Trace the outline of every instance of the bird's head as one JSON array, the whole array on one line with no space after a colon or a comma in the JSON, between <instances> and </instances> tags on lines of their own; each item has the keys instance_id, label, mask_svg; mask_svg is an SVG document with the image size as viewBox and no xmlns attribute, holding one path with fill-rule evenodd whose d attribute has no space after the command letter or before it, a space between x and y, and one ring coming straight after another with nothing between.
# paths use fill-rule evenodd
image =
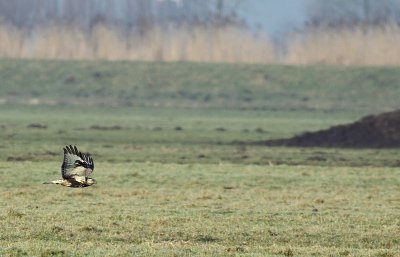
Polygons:
<instances>
[{"instance_id":1,"label":"bird's head","mask_svg":"<svg viewBox=\"0 0 400 257\"><path fill-rule=\"evenodd\" d=\"M87 168L87 163L84 162L80 160L76 160L74 163L74 166L77 167L81 166L85 168Z\"/></svg>"},{"instance_id":2,"label":"bird's head","mask_svg":"<svg viewBox=\"0 0 400 257\"><path fill-rule=\"evenodd\" d=\"M96 180L91 178L87 178L86 183L88 186L98 183L97 182Z\"/></svg>"}]
</instances>

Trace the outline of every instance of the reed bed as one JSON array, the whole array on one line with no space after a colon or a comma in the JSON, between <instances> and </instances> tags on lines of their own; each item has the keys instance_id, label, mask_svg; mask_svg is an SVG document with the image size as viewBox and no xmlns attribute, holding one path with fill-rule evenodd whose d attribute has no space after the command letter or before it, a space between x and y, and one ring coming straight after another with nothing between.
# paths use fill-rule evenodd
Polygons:
<instances>
[{"instance_id":1,"label":"reed bed","mask_svg":"<svg viewBox=\"0 0 400 257\"><path fill-rule=\"evenodd\" d=\"M400 66L400 27L396 25L390 25L368 28L363 27L347 28L316 28L293 34L287 38L285 51L275 45L266 34L260 33L256 34L246 29L230 26L220 27L190 26L156 26L143 33L121 31L115 27L102 24L98 24L88 31L73 25L47 25L30 30L20 29L5 23L0 25L0 58L15 59L61 59L84 60L130 60L153 61L179 61L245 63L308 65L318 64L337 65L384 66Z\"/></svg>"},{"instance_id":2,"label":"reed bed","mask_svg":"<svg viewBox=\"0 0 400 257\"><path fill-rule=\"evenodd\" d=\"M0 29L0 58L49 59L105 60L133 60L156 61L186 61L209 62L233 62L256 63L270 63L274 61L274 49L265 35L254 36L251 32L240 28L232 27L217 28L193 27L155 27L144 33L123 33L114 27L103 25L97 25L88 32L76 26L69 26L49 25L29 31L18 29L12 26L1 24Z\"/></svg>"}]
</instances>

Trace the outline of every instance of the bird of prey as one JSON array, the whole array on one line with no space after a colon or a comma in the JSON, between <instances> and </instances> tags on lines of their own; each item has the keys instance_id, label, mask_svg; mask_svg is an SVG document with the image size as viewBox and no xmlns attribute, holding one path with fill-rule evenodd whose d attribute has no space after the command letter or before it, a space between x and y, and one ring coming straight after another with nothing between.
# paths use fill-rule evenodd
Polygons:
<instances>
[{"instance_id":1,"label":"bird of prey","mask_svg":"<svg viewBox=\"0 0 400 257\"><path fill-rule=\"evenodd\" d=\"M89 154L83 153L78 150L76 146L69 145L64 148L64 157L63 162L61 167L61 171L62 179L48 182L44 182L44 184L57 184L68 187L87 187L93 185L97 181L89 177L94 169L94 163L92 158Z\"/></svg>"}]
</instances>

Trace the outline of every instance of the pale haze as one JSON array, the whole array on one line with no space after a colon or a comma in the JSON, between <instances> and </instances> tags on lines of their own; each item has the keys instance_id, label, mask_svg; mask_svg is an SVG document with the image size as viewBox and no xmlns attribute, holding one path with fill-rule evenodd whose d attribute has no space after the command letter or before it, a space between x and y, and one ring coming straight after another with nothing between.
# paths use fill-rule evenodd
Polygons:
<instances>
[{"instance_id":1,"label":"pale haze","mask_svg":"<svg viewBox=\"0 0 400 257\"><path fill-rule=\"evenodd\" d=\"M271 36L276 36L284 32L293 27L301 27L304 23L306 16L306 11L309 0L245 0L241 5L239 14L246 19L251 26L255 26L260 25L261 27L266 29Z\"/></svg>"}]
</instances>

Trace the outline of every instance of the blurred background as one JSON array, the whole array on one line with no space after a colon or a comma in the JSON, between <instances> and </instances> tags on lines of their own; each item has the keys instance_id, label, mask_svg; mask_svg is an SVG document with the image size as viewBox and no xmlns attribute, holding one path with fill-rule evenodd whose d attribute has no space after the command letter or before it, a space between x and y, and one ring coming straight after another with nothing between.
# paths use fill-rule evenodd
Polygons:
<instances>
[{"instance_id":1,"label":"blurred background","mask_svg":"<svg viewBox=\"0 0 400 257\"><path fill-rule=\"evenodd\" d=\"M297 64L374 65L400 65L400 0L332 0L328 1L316 0L86 0L0 0L0 58L107 60L185 61Z\"/></svg>"}]
</instances>

